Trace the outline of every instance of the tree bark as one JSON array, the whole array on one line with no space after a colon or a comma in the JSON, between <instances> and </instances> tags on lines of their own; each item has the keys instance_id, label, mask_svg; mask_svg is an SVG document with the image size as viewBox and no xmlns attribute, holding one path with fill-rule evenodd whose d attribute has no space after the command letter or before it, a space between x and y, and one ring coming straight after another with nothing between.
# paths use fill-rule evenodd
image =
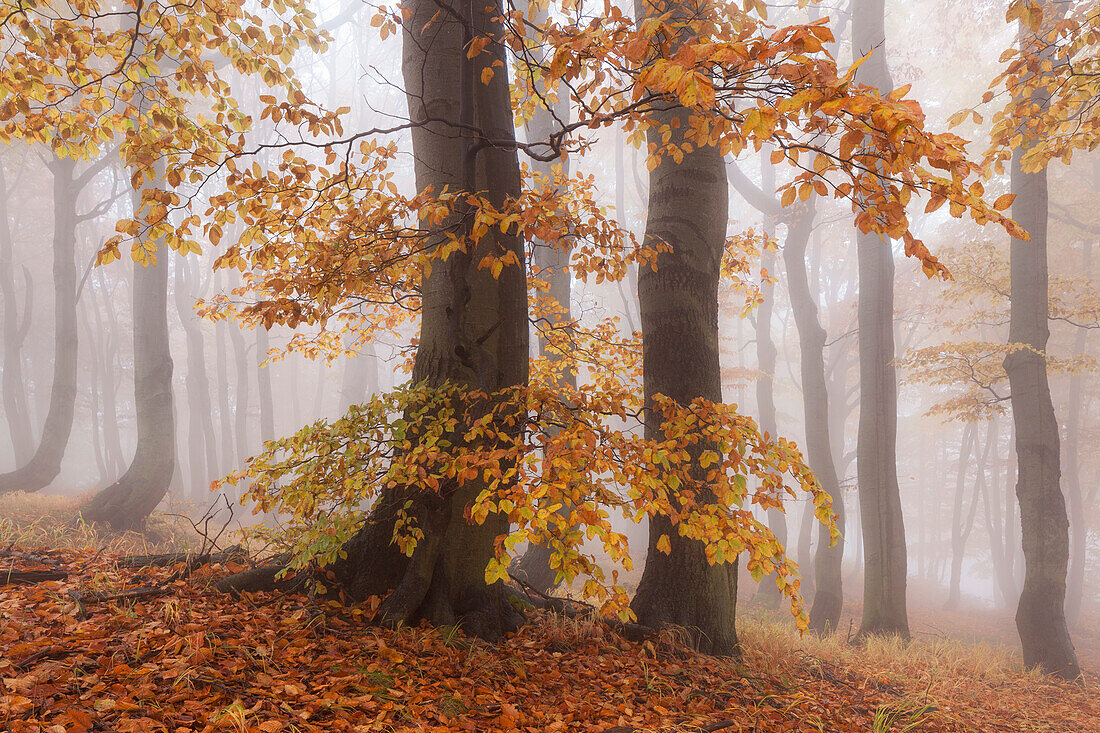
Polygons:
<instances>
[{"instance_id":1,"label":"tree bark","mask_svg":"<svg viewBox=\"0 0 1100 733\"><path fill-rule=\"evenodd\" d=\"M25 384L22 372L23 360L22 347L29 329L32 300L32 284L28 270L24 268L25 283L24 302L21 315L16 292L16 279L13 258L14 244L11 231L9 204L10 193L2 165L0 168L0 304L3 308L4 320L2 325L3 339L2 385L4 411L16 465L20 466L29 462L34 452L33 434Z\"/></svg>"},{"instance_id":2,"label":"tree bark","mask_svg":"<svg viewBox=\"0 0 1100 733\"><path fill-rule=\"evenodd\" d=\"M168 258L172 254L158 245L154 263L143 265L135 261L133 290L135 403L137 412L137 445L133 461L120 479L99 492L81 512L84 521L104 523L117 530L131 530L140 528L165 495L172 478L176 460L172 378L173 365L170 352L167 312Z\"/></svg>"},{"instance_id":3,"label":"tree bark","mask_svg":"<svg viewBox=\"0 0 1100 733\"><path fill-rule=\"evenodd\" d=\"M198 276L197 272L191 272L187 257L175 261L175 307L186 336L187 348L187 365L186 384L188 407L188 492L196 499L206 498L209 488L208 483L218 469L218 462L215 443L209 384L206 370L204 337L198 320L192 308L196 296Z\"/></svg>"},{"instance_id":4,"label":"tree bark","mask_svg":"<svg viewBox=\"0 0 1100 733\"><path fill-rule=\"evenodd\" d=\"M274 425L274 409L272 389L271 371L265 363L270 346L269 341L269 331L262 325L257 325L256 330L256 368L258 388L260 429L260 438L263 443L274 440L275 436Z\"/></svg>"},{"instance_id":5,"label":"tree bark","mask_svg":"<svg viewBox=\"0 0 1100 733\"><path fill-rule=\"evenodd\" d=\"M1070 637L1064 610L1069 549L1069 523L1060 481L1059 432L1048 384L1045 354L1049 335L1047 240L1048 190L1046 169L1032 175L1022 171L1021 160L1024 150L1018 148L1012 156L1011 175L1012 193L1016 194L1011 217L1028 231L1031 241L1011 239L1011 298L1009 343L1019 346L1006 357L1004 364L1009 380L1016 439L1017 467L1016 493L1019 503L1025 567L1025 576L1015 619L1021 640L1025 665L1040 668L1065 679L1077 679L1081 672Z\"/></svg>"},{"instance_id":6,"label":"tree bark","mask_svg":"<svg viewBox=\"0 0 1100 733\"><path fill-rule=\"evenodd\" d=\"M685 405L699 397L720 403L722 396L718 335L718 302L719 266L725 243L728 208L728 187L724 160L719 150L711 146L698 146L685 153L680 164L665 155L650 175L648 212L644 242L664 242L671 250L657 255L657 269L641 268L638 285L643 341L643 371L646 438L661 439L660 416L652 410L654 396L661 394ZM739 653L735 622L737 563L708 565L702 543L681 537L670 518L657 515L650 520L647 560L632 606L640 624L656 628L671 625L683 628L699 651L725 655ZM681 142L690 123L688 110L678 107L654 115L653 123L671 125L672 142ZM700 9L682 1L659 9L648 3L638 11L638 18L665 8L687 17ZM662 133L651 127L647 133L650 146L662 145ZM672 551L666 555L656 547L663 534L669 537Z\"/></svg>"},{"instance_id":7,"label":"tree bark","mask_svg":"<svg viewBox=\"0 0 1100 733\"><path fill-rule=\"evenodd\" d=\"M832 499L837 525L842 535L831 547L829 530L818 525L818 540L814 561L815 591L810 611L810 627L821 634L838 629L843 603L843 579L842 568L846 514L843 496L834 462L829 413L830 409L825 371L824 350L827 335L818 318L818 308L808 282L805 257L815 213L812 206L791 217L788 223L788 234L783 253L786 265L789 292L799 338L807 459L822 487Z\"/></svg>"},{"instance_id":8,"label":"tree bark","mask_svg":"<svg viewBox=\"0 0 1100 733\"><path fill-rule=\"evenodd\" d=\"M1079 620L1085 591L1085 569L1087 557L1088 518L1085 508L1081 484L1080 467L1081 450L1080 441L1084 378L1082 374L1076 373L1070 378L1066 427L1066 439L1064 447L1066 472L1066 491L1069 507L1071 554L1067 580L1067 594L1065 609L1068 625L1075 626ZM1092 242L1086 241L1084 245L1084 257L1081 270L1087 278L1092 275ZM1074 355L1086 354L1087 329L1079 328L1075 336Z\"/></svg>"},{"instance_id":9,"label":"tree bark","mask_svg":"<svg viewBox=\"0 0 1100 733\"><path fill-rule=\"evenodd\" d=\"M75 177L75 161L56 157L48 164L53 176L54 229L53 240L53 272L55 327L54 342L54 367L49 406L38 446L30 460L15 470L0 475L0 493L14 491L34 492L50 484L59 473L73 424L77 385L77 357L78 345L76 299L77 279L75 259L77 214L76 201L80 188Z\"/></svg>"},{"instance_id":10,"label":"tree bark","mask_svg":"<svg viewBox=\"0 0 1100 733\"><path fill-rule=\"evenodd\" d=\"M860 635L889 634L909 638L906 602L907 563L905 533L896 464L897 392L893 322L894 261L890 241L874 233L856 232L859 275L858 316L860 364L860 409L857 455L857 467L865 557L863 608ZM855 80L878 88L884 94L894 89L885 56L884 0L853 0L853 57L858 58L873 50L873 55L858 69Z\"/></svg>"},{"instance_id":11,"label":"tree bark","mask_svg":"<svg viewBox=\"0 0 1100 733\"><path fill-rule=\"evenodd\" d=\"M756 381L757 409L760 429L773 438L777 435L777 419L774 395L774 386L777 356L777 351L771 328L775 297L774 283L764 283L761 289L761 301L757 309L755 326L757 359L760 374ZM767 511L767 525L784 548L788 545L786 514L777 508ZM767 608L777 609L782 601L782 594L769 577L761 582L757 594L760 604ZM764 192L775 191L775 168L761 155L762 188ZM777 259L772 251L765 249L761 254L761 269L774 275ZM764 215L764 235L774 238L776 220L775 211Z\"/></svg>"},{"instance_id":12,"label":"tree bark","mask_svg":"<svg viewBox=\"0 0 1100 733\"><path fill-rule=\"evenodd\" d=\"M561 361L565 356L551 347L546 331L566 326L571 322L571 243L551 243L536 241L532 243L533 262L539 268L539 277L548 281L549 291L545 293L559 311L552 316L552 322L539 324L536 328L539 332L538 344L541 357L553 364ZM552 548L539 544L531 544L513 567L515 575L540 592L547 593L557 585L557 572L550 565ZM547 140L559 125L568 123L570 115L567 92L563 91L553 111L543 107L537 110L528 126L529 142ZM569 158L565 156L558 161L552 162L533 161L531 167L549 178L555 163L560 166L562 175L569 176ZM576 389L576 373L567 367L560 376L556 386ZM545 11L537 11L531 20L537 24L546 21ZM573 507L563 506L558 512L567 517ZM558 428L551 428L552 435L557 433ZM621 294L622 280L618 284Z\"/></svg>"},{"instance_id":13,"label":"tree bark","mask_svg":"<svg viewBox=\"0 0 1100 733\"><path fill-rule=\"evenodd\" d=\"M475 36L500 39L500 28L493 18L501 13L499 1L488 5L465 0L450 5L456 14L442 13L432 0L409 0L403 34L403 70L411 121L417 189L476 191L498 206L521 190L503 47L492 42L485 54L467 60L464 47ZM486 586L484 571L494 552L494 539L507 532L506 517L492 513L482 525L469 524L463 510L485 486L474 480L463 485L444 485L438 493L411 486L386 490L361 529L346 545L347 558L333 568L353 599L391 591L379 611L387 625L407 624L421 618L438 625L461 622L468 633L491 639L516 626L518 615L505 600L502 583ZM453 385L490 392L527 382L529 362L526 280L523 266L506 265L497 280L478 264L488 253L499 257L510 251L524 263L523 243L516 236L489 233L474 249L434 261L423 287L421 332L412 379L433 386ZM424 535L409 558L392 544L394 512L408 499ZM461 210L444 222L430 246L442 243L446 231L464 235L469 224ZM473 139L454 134L455 123L480 127L495 146L478 146ZM502 62L488 84L480 83L480 71L495 61ZM464 409L490 409L491 405L466 401Z\"/></svg>"}]
</instances>

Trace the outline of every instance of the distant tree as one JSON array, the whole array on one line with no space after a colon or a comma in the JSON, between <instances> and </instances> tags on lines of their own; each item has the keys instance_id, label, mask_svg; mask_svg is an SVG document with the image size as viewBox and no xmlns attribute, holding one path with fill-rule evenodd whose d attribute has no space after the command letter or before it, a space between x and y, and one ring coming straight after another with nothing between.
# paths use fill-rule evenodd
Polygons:
<instances>
[{"instance_id":1,"label":"distant tree","mask_svg":"<svg viewBox=\"0 0 1100 733\"><path fill-rule=\"evenodd\" d=\"M864 590L860 634L892 634L909 638L906 598L907 552L896 459L897 403L894 332L894 264L891 240L879 232L859 231L856 236L859 265L858 317L860 368L860 403L857 462L861 528L864 542ZM885 0L852 0L852 46L855 59L871 53L856 72L856 81L874 87L884 95L893 91L893 82L886 62L884 12Z\"/></svg>"}]
</instances>

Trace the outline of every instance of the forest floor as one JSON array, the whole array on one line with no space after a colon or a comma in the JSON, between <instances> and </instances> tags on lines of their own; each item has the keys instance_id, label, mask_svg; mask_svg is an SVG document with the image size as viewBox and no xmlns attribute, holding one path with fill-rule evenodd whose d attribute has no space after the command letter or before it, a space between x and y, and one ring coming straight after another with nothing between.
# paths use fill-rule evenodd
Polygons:
<instances>
[{"instance_id":1,"label":"forest floor","mask_svg":"<svg viewBox=\"0 0 1100 733\"><path fill-rule=\"evenodd\" d=\"M542 614L497 646L470 639L454 629L407 628L391 632L370 625L371 605L346 606L301 595L258 594L238 600L215 592L210 584L241 566L205 565L184 574L181 567L130 568L118 563L122 554L176 549L179 538L167 531L151 541L138 535L107 540L87 528L66 529L38 519L30 530L0 514L0 571L36 570L67 574L64 579L0 587L0 729L13 732L158 731L193 733L200 731L589 731L594 732L805 731L1100 732L1100 665L1094 635L1083 648L1084 684L1065 684L1022 670L1011 636L1001 639L1005 616L913 612L914 642L880 640L858 647L847 644L843 633L827 639L797 634L789 620L748 610L739 622L745 657L739 662L692 654L667 637L639 644L628 642L593 621L565 621ZM51 546L34 538L59 540Z\"/></svg>"}]
</instances>

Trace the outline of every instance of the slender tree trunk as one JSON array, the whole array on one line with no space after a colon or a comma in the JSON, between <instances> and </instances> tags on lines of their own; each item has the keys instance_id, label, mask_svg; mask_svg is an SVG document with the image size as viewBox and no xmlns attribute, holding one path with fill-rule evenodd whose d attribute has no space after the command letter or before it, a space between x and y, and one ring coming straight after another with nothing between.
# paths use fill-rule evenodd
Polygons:
<instances>
[{"instance_id":1,"label":"slender tree trunk","mask_svg":"<svg viewBox=\"0 0 1100 733\"><path fill-rule=\"evenodd\" d=\"M1059 433L1048 383L1045 353L1049 335L1047 240L1048 190L1046 169L1031 175L1022 170L1021 159L1025 151L1020 148L1013 153L1011 169L1012 192L1017 195L1012 207L1012 218L1028 231L1031 241L1011 240L1011 305L1009 343L1019 346L1004 361L1009 380L1016 441L1018 474L1016 493L1019 501L1026 575L1015 616L1021 640L1025 664L1070 680L1079 677L1080 669L1069 633L1064 610L1069 549L1069 523L1060 481Z\"/></svg>"},{"instance_id":2,"label":"slender tree trunk","mask_svg":"<svg viewBox=\"0 0 1100 733\"><path fill-rule=\"evenodd\" d=\"M260 433L261 441L265 443L274 440L275 436L274 425L274 409L272 389L271 371L265 364L270 346L268 330L261 325L256 327L256 362L259 403Z\"/></svg>"},{"instance_id":3,"label":"slender tree trunk","mask_svg":"<svg viewBox=\"0 0 1100 733\"><path fill-rule=\"evenodd\" d=\"M0 303L3 309L4 318L2 328L3 337L2 372L3 407L16 465L21 466L27 464L34 454L33 434L25 384L22 372L23 360L22 347L29 329L32 301L32 285L28 270L24 267L24 276L26 285L21 318L16 291L16 279L13 261L14 244L11 231L11 224L8 199L10 194L2 166L0 166Z\"/></svg>"},{"instance_id":4,"label":"slender tree trunk","mask_svg":"<svg viewBox=\"0 0 1100 733\"><path fill-rule=\"evenodd\" d=\"M55 323L54 346L54 365L49 407L38 446L30 460L12 472L0 474L0 492L19 491L34 492L50 484L59 473L73 424L77 385L77 357L78 345L76 299L77 280L75 258L77 213L76 200L79 190L75 178L75 161L58 158L49 163L53 176L54 231L53 240L53 274Z\"/></svg>"},{"instance_id":5,"label":"slender tree trunk","mask_svg":"<svg viewBox=\"0 0 1100 733\"><path fill-rule=\"evenodd\" d=\"M105 523L118 530L138 529L164 497L169 487L175 466L175 429L172 388L173 365L170 353L167 311L168 258L172 254L158 245L155 264L134 263L133 303L135 404L137 411L137 445L134 458L125 474L116 482L100 491L81 512L84 521Z\"/></svg>"},{"instance_id":6,"label":"slender tree trunk","mask_svg":"<svg viewBox=\"0 0 1100 733\"><path fill-rule=\"evenodd\" d=\"M756 394L760 428L767 434L773 437L777 436L777 420L774 396L774 385L777 357L777 351L771 330L775 296L774 284L766 283L761 288L761 302L757 309L755 326L758 367L760 374L756 381ZM786 547L788 542L786 514L777 508L767 511L767 525L782 546ZM782 597L777 586L768 577L760 583L757 596L764 607L775 609L779 607ZM762 187L764 192L773 192L776 186L774 169L762 154L761 159ZM773 276L777 267L774 253L766 249L761 253L761 268ZM775 216L764 214L764 234L769 237L775 237Z\"/></svg>"},{"instance_id":7,"label":"slender tree trunk","mask_svg":"<svg viewBox=\"0 0 1100 733\"><path fill-rule=\"evenodd\" d=\"M109 468L109 477L117 477L125 470L126 464L122 444L121 432L119 428L118 401L119 377L117 373L119 338L117 323L112 310L110 297L104 292L103 299L107 306L107 318L102 317L97 293L99 289L108 287L105 279L101 276L97 279L99 287L92 290L91 295L96 329L104 338L101 351L102 386L102 420L105 450Z\"/></svg>"},{"instance_id":8,"label":"slender tree trunk","mask_svg":"<svg viewBox=\"0 0 1100 733\"><path fill-rule=\"evenodd\" d=\"M811 628L820 633L837 630L843 603L843 586L842 563L844 551L845 512L843 496L834 462L829 413L830 407L825 371L824 350L827 334L819 322L818 309L807 278L806 253L815 213L812 206L791 217L788 223L788 234L783 252L792 307L799 337L804 414L808 462L822 486L832 499L842 537L831 547L829 532L820 526L814 567L815 575L815 592L810 612Z\"/></svg>"},{"instance_id":9,"label":"slender tree trunk","mask_svg":"<svg viewBox=\"0 0 1100 733\"><path fill-rule=\"evenodd\" d=\"M951 547L952 557L948 599L945 606L945 610L956 610L961 597L961 572L965 548L963 536L963 509L966 485L966 475L974 438L973 423L966 423L963 430L956 473L956 482L951 525Z\"/></svg>"},{"instance_id":10,"label":"slender tree trunk","mask_svg":"<svg viewBox=\"0 0 1100 733\"><path fill-rule=\"evenodd\" d=\"M724 251L729 192L722 153L712 146L698 146L685 153L680 165L666 155L650 173L649 205L644 242L662 242L672 249L657 256L657 269L642 268L638 284L643 340L643 375L645 399L645 436L654 439L661 439L660 418L652 409L653 398L660 393L684 405L699 397L720 403L722 396L718 335L718 295L720 259ZM682 537L668 517L657 516L650 519L647 561L632 606L640 622L653 627L675 625L685 629L699 650L716 654L738 654L735 618L737 563L709 565L701 542ZM682 139L690 123L688 111L680 107L654 115L654 124L670 124L673 142ZM680 16L690 16L701 9L682 2L666 6ZM652 127L647 134L650 146L661 146L662 134ZM667 555L656 547L663 534L671 540L671 551ZM647 3L638 9L638 18L663 10Z\"/></svg>"},{"instance_id":11,"label":"slender tree trunk","mask_svg":"<svg viewBox=\"0 0 1100 733\"><path fill-rule=\"evenodd\" d=\"M229 397L228 356L229 345L227 333L228 327L225 321L218 320L215 327L216 359L216 386L219 414L222 461L218 471L220 475L226 475L243 462L243 458L235 449L235 444L232 414ZM215 291L220 290L220 282L215 280Z\"/></svg>"},{"instance_id":12,"label":"slender tree trunk","mask_svg":"<svg viewBox=\"0 0 1100 733\"><path fill-rule=\"evenodd\" d=\"M409 0L404 28L403 69L411 119L418 124L412 131L417 188L478 191L497 206L520 191L519 165L514 146L514 131L504 53L500 44L491 44L485 54L467 60L464 48L474 36L500 37L501 30L493 18L501 13L499 1L486 5L465 0L449 5L456 13L441 13L433 0ZM467 523L463 509L486 487L474 480L461 486L446 485L437 493L406 486L386 491L357 535L346 545L347 559L333 568L352 597L359 598L393 589L380 610L384 623L395 626L422 618L437 624L452 624L460 620L468 633L492 639L518 622L517 615L504 600L502 584L485 585L484 570L494 551L494 539L507 532L506 517L492 514L481 526ZM438 386L450 384L491 392L527 382L529 360L526 281L523 267L505 266L498 280L477 265L485 255L512 252L523 262L523 244L515 235L489 234L471 252L459 252L434 262L423 288L421 331L412 380ZM408 559L392 544L394 511L408 500L425 535ZM475 148L473 140L453 134L456 123L478 127L501 147ZM464 233L468 224L460 211L446 222L431 245L441 244L446 232ZM480 82L481 70L495 61L502 62L487 85ZM490 409L491 404L466 404L463 409Z\"/></svg>"},{"instance_id":13,"label":"slender tree trunk","mask_svg":"<svg viewBox=\"0 0 1100 733\"><path fill-rule=\"evenodd\" d=\"M1069 385L1068 410L1066 421L1065 460L1066 492L1068 501L1071 539L1071 553L1067 581L1067 594L1065 609L1068 625L1075 626L1079 620L1084 594L1085 567L1087 555L1088 517L1085 511L1080 473L1081 446L1080 441L1082 405L1084 400L1083 391L1084 376L1077 372L1070 379ZM1075 356L1086 354L1087 331L1082 328L1076 331L1074 349ZM1087 277L1092 275L1092 242L1086 241L1084 245L1084 258L1082 270Z\"/></svg>"},{"instance_id":14,"label":"slender tree trunk","mask_svg":"<svg viewBox=\"0 0 1100 733\"><path fill-rule=\"evenodd\" d=\"M242 465L248 456L252 455L253 450L248 440L248 417L250 398L250 392L249 367L247 359L247 351L242 330L238 324L231 324L228 328L235 358L236 372L234 399L234 430L238 462Z\"/></svg>"},{"instance_id":15,"label":"slender tree trunk","mask_svg":"<svg viewBox=\"0 0 1100 733\"><path fill-rule=\"evenodd\" d=\"M860 412L857 457L861 519L865 549L863 613L859 635L888 634L909 638L906 602L907 563L905 533L896 464L897 392L893 323L894 265L891 242L874 233L856 232L859 276L858 316L860 363ZM885 58L884 0L853 0L853 56L857 58L873 50L873 55L857 71L856 81L877 87L884 94L894 89Z\"/></svg>"},{"instance_id":16,"label":"slender tree trunk","mask_svg":"<svg viewBox=\"0 0 1100 733\"><path fill-rule=\"evenodd\" d=\"M192 308L198 284L198 272L192 272L187 258L180 258L175 261L175 305L180 322L185 331L187 346L187 363L186 386L188 406L188 462L189 468L188 485L189 493L196 499L204 499L208 493L208 483L219 467L215 443L211 399L205 359L205 342L200 323Z\"/></svg>"}]
</instances>

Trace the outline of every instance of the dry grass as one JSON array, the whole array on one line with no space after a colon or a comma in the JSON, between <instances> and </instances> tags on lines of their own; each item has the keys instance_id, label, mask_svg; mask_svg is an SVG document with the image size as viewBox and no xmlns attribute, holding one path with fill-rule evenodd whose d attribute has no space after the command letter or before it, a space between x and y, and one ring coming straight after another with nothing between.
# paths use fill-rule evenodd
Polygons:
<instances>
[{"instance_id":1,"label":"dry grass","mask_svg":"<svg viewBox=\"0 0 1100 733\"><path fill-rule=\"evenodd\" d=\"M189 522L183 517L155 512L149 519L143 532L118 533L83 523L79 518L79 510L92 496L67 496L13 492L0 495L0 546L9 547L65 549L90 552L106 552L114 554L146 554L181 551L196 548L199 537Z\"/></svg>"}]
</instances>

